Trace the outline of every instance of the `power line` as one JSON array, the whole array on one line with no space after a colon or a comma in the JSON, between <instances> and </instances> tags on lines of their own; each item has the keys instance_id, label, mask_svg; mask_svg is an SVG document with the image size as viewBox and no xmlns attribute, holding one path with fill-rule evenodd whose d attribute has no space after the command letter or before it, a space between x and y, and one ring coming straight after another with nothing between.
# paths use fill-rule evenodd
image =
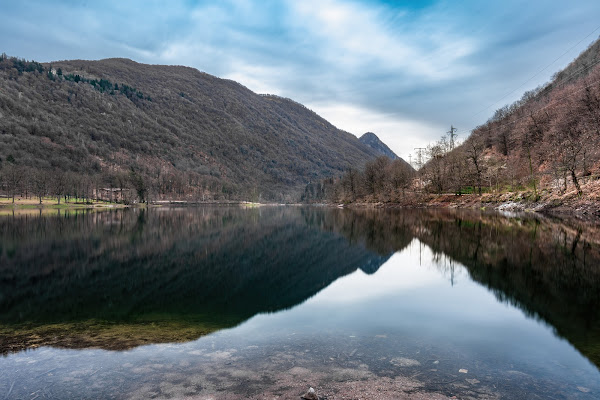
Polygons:
<instances>
[{"instance_id":1,"label":"power line","mask_svg":"<svg viewBox=\"0 0 600 400\"><path fill-rule=\"evenodd\" d=\"M418 147L413 149L417 150L417 164L418 168L416 169L421 169L424 163L423 158L423 151L427 149L423 147Z\"/></svg>"},{"instance_id":2,"label":"power line","mask_svg":"<svg viewBox=\"0 0 600 400\"><path fill-rule=\"evenodd\" d=\"M568 95L561 98L555 99L552 103L548 104L545 106L534 111L533 112L533 113L537 113L547 108L552 106L556 103L573 96L578 93L596 84L600 83L600 80L598 80ZM509 125L513 124L521 120L521 119L529 117L529 115L524 115L526 116L523 116L503 124L496 126L493 127L493 129L498 129L503 127Z\"/></svg>"},{"instance_id":3,"label":"power line","mask_svg":"<svg viewBox=\"0 0 600 400\"><path fill-rule=\"evenodd\" d=\"M550 82L549 85L553 83L556 87L567 81L571 78L578 74L591 68L599 64L600 64L600 60L588 66L576 71L557 82ZM476 126L469 129L458 132L457 135L459 134L463 134L472 132L473 130L477 128L477 126ZM595 82L590 85L587 86L583 89L593 86ZM570 95L565 97L565 98L570 96ZM576 93L581 90L578 90ZM559 99L560 100L563 98Z\"/></svg>"},{"instance_id":4,"label":"power line","mask_svg":"<svg viewBox=\"0 0 600 400\"><path fill-rule=\"evenodd\" d=\"M507 97L511 95L521 88L526 84L543 72L547 69L557 61L581 43L590 36L600 29L600 25L594 29L594 30L563 53L553 61L542 69L536 73L526 81L518 87L509 93L505 95L497 101L493 103L489 106L481 110L475 114L470 118L472 118L478 115L492 107Z\"/></svg>"},{"instance_id":5,"label":"power line","mask_svg":"<svg viewBox=\"0 0 600 400\"><path fill-rule=\"evenodd\" d=\"M450 148L451 150L454 149L455 141L455 137L459 135L456 133L457 129L452 124L451 127L449 131L445 133L448 133L450 138Z\"/></svg>"},{"instance_id":6,"label":"power line","mask_svg":"<svg viewBox=\"0 0 600 400\"><path fill-rule=\"evenodd\" d=\"M556 82L549 82L548 85L553 85L551 84L557 85L561 84L573 77L599 64L600 64L600 60L599 60L595 62L586 67L582 68L581 69L576 71Z\"/></svg>"}]
</instances>

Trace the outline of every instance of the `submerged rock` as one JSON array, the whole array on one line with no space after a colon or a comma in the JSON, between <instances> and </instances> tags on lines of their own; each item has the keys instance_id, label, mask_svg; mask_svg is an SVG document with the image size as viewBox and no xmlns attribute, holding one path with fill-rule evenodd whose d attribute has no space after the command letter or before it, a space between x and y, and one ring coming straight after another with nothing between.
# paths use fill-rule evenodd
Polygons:
<instances>
[{"instance_id":1,"label":"submerged rock","mask_svg":"<svg viewBox=\"0 0 600 400\"><path fill-rule=\"evenodd\" d=\"M398 367L410 367L419 366L421 365L419 361L412 359L402 357L398 357L390 360L390 363Z\"/></svg>"},{"instance_id":2,"label":"submerged rock","mask_svg":"<svg viewBox=\"0 0 600 400\"><path fill-rule=\"evenodd\" d=\"M303 395L301 397L302 399L307 400L317 400L319 399L314 389L315 388L310 387L308 391Z\"/></svg>"}]
</instances>

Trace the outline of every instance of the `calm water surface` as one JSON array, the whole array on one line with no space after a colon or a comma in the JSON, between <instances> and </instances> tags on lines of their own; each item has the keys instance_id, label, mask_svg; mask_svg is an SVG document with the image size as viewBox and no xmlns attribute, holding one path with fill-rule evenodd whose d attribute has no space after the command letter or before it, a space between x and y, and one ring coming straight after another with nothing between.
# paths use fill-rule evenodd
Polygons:
<instances>
[{"instance_id":1,"label":"calm water surface","mask_svg":"<svg viewBox=\"0 0 600 400\"><path fill-rule=\"evenodd\" d=\"M328 398L377 398L572 399L600 399L600 226L522 216L460 211L357 211L319 208L265 207L254 209L222 207L136 209L90 213L0 216L0 378L0 399L60 398L192 398L203 399L266 398L298 398L311 386Z\"/></svg>"}]
</instances>

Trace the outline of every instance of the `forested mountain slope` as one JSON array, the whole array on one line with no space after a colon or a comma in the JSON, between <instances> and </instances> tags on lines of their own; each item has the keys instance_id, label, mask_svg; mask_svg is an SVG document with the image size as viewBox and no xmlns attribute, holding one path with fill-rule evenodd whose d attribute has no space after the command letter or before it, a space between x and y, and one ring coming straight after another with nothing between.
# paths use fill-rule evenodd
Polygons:
<instances>
[{"instance_id":1,"label":"forested mountain slope","mask_svg":"<svg viewBox=\"0 0 600 400\"><path fill-rule=\"evenodd\" d=\"M470 185L476 191L530 191L532 199L539 199L542 194L555 195L590 195L595 199L595 184L586 192L582 186L595 181L600 175L600 40L597 40L563 70L555 74L553 80L547 84L525 93L521 100L501 108L484 124L474 129L464 143L454 149L447 147L448 141L444 138L427 149L429 160L420 172L422 178L432 192L459 192Z\"/></svg>"},{"instance_id":2,"label":"forested mountain slope","mask_svg":"<svg viewBox=\"0 0 600 400\"><path fill-rule=\"evenodd\" d=\"M143 189L141 193L168 198L205 199L294 200L307 183L326 176L338 175L350 167L359 168L378 155L375 150L363 144L353 135L338 129L305 107L291 100L271 95L258 95L236 82L218 78L188 67L145 65L125 59L109 59L98 61L63 61L45 65L3 56L0 60L0 157L2 166L31 172L28 179L12 179L22 186L35 179L31 175L48 174L38 182L50 182L54 176L71 170L71 176L89 183L83 186L119 187L128 184Z\"/></svg>"},{"instance_id":3,"label":"forested mountain slope","mask_svg":"<svg viewBox=\"0 0 600 400\"><path fill-rule=\"evenodd\" d=\"M384 143L377 137L377 135L372 132L367 132L358 139L362 142L377 151L381 155L386 156L392 160L398 159L399 157Z\"/></svg>"}]
</instances>

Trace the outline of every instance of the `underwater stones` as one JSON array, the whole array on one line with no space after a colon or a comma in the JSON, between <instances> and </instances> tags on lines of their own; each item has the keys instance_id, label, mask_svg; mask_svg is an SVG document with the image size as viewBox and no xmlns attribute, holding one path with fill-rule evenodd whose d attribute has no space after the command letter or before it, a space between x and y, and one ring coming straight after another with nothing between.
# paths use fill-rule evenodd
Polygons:
<instances>
[{"instance_id":1,"label":"underwater stones","mask_svg":"<svg viewBox=\"0 0 600 400\"><path fill-rule=\"evenodd\" d=\"M303 395L301 397L302 399L307 400L319 400L319 399L314 389L315 388L310 387L308 391Z\"/></svg>"}]
</instances>

